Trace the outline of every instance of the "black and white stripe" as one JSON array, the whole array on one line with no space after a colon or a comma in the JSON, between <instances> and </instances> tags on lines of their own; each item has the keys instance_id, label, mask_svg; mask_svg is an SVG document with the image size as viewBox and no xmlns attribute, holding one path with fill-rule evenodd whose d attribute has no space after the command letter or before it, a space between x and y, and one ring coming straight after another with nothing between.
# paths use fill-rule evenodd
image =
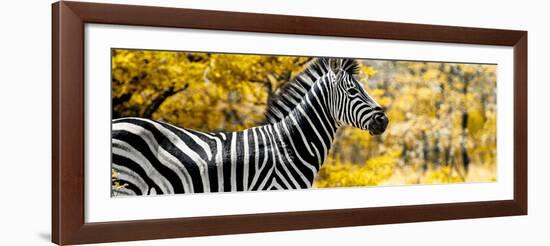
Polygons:
<instances>
[{"instance_id":1,"label":"black and white stripe","mask_svg":"<svg viewBox=\"0 0 550 246\"><path fill-rule=\"evenodd\" d=\"M277 91L275 95L270 98L267 105L266 120L267 123L275 123L279 121L289 114L301 101L305 95L310 89L314 83L318 81L318 79L330 71L331 62L333 66L339 66L339 68L349 74L356 74L359 66L355 60L351 59L340 59L318 58L311 61L302 72L286 83Z\"/></svg>"},{"instance_id":2,"label":"black and white stripe","mask_svg":"<svg viewBox=\"0 0 550 246\"><path fill-rule=\"evenodd\" d=\"M357 65L354 60L342 59L318 59L292 81L279 95L275 100L269 103L268 124L236 132L205 133L177 127L166 123L140 118L125 118L112 120L112 168L116 173L118 182L123 185L112 189L113 195L141 195L268 190L309 188L327 155L338 127L342 125L349 125L370 131L373 134L380 134L386 129L387 119L383 111L366 92L362 86L354 77ZM302 83L302 76L309 77L308 83ZM316 71L314 76L307 71Z\"/></svg>"}]
</instances>

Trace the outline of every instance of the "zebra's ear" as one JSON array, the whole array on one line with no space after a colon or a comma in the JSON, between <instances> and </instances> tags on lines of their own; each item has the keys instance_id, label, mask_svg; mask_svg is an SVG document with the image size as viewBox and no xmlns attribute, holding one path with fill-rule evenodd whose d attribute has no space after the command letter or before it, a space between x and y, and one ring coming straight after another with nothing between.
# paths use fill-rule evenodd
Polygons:
<instances>
[{"instance_id":1,"label":"zebra's ear","mask_svg":"<svg viewBox=\"0 0 550 246\"><path fill-rule=\"evenodd\" d=\"M328 61L329 67L331 70L332 71L336 74L337 73L339 68L338 59L331 58L330 57Z\"/></svg>"},{"instance_id":2,"label":"zebra's ear","mask_svg":"<svg viewBox=\"0 0 550 246\"><path fill-rule=\"evenodd\" d=\"M336 76L337 78L343 72L342 69L342 60L340 59L334 58L330 58L328 61L329 67L331 70Z\"/></svg>"}]
</instances>

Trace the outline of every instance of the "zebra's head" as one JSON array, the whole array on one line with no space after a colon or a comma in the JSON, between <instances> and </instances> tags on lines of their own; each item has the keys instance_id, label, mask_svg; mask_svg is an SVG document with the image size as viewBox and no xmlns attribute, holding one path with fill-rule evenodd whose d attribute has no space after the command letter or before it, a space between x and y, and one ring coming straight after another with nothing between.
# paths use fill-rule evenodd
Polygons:
<instances>
[{"instance_id":1,"label":"zebra's head","mask_svg":"<svg viewBox=\"0 0 550 246\"><path fill-rule=\"evenodd\" d=\"M334 93L332 94L333 100L332 114L338 125L347 125L369 131L371 135L378 135L384 132L389 122L388 118L384 111L376 101L369 95L360 81L356 77L358 67L358 63L354 60L350 59L329 59L329 65L332 72L331 76Z\"/></svg>"}]
</instances>

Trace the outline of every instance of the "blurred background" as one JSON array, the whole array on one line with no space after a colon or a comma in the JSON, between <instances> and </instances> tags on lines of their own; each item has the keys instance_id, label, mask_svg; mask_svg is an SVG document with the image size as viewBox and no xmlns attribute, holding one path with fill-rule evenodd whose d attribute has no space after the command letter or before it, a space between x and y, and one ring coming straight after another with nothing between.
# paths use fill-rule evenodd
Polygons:
<instances>
[{"instance_id":1,"label":"blurred background","mask_svg":"<svg viewBox=\"0 0 550 246\"><path fill-rule=\"evenodd\" d=\"M367 132L349 127L339 129L332 148L314 184L317 188L336 187L472 182L488 182L496 180L496 65L408 61L370 60L359 60L361 65L358 77L375 100L385 108L391 122L385 133L379 136L372 136ZM262 124L268 99L278 93L278 89L293 76L300 72L311 58L306 57L218 54L184 52L113 49L112 54L112 119L130 116L144 117L167 122L182 127L211 132L240 130Z\"/></svg>"}]
</instances>

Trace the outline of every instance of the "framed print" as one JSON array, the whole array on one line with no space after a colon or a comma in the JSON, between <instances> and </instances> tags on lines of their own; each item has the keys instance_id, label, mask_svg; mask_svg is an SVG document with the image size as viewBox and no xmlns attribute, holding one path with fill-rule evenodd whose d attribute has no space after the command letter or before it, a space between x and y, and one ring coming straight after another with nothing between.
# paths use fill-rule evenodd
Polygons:
<instances>
[{"instance_id":1,"label":"framed print","mask_svg":"<svg viewBox=\"0 0 550 246\"><path fill-rule=\"evenodd\" d=\"M52 240L58 244L73 244L382 224L518 215L527 215L527 31L520 31L229 12L61 1L52 5L52 37Z\"/></svg>"}]
</instances>

